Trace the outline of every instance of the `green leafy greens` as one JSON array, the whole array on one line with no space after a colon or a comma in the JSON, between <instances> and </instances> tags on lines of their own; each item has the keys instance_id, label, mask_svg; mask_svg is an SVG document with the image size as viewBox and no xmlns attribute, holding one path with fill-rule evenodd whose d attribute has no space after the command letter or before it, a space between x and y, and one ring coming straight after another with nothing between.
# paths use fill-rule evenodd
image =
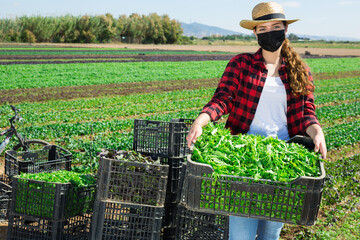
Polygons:
<instances>
[{"instance_id":1,"label":"green leafy greens","mask_svg":"<svg viewBox=\"0 0 360 240\"><path fill-rule=\"evenodd\" d=\"M204 131L195 144L192 157L192 161L208 164L212 166L214 170L213 177L217 178L220 175L228 175L246 177L251 177L256 180L263 179L285 182L289 182L301 176L317 177L320 175L319 160L321 160L320 155L316 153L308 151L304 146L294 143L287 143L276 138L242 134L235 136L227 129L215 126L211 123L203 129Z\"/></svg>"}]
</instances>

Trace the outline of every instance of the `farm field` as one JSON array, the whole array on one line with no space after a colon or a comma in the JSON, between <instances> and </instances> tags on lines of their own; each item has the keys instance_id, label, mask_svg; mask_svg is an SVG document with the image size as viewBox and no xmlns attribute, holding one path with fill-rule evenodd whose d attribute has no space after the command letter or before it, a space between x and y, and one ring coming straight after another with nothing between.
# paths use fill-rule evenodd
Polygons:
<instances>
[{"instance_id":1,"label":"farm field","mask_svg":"<svg viewBox=\"0 0 360 240\"><path fill-rule=\"evenodd\" d=\"M168 121L173 118L196 118L203 106L209 101L228 62L236 53L225 51L210 52L206 51L115 48L74 48L47 46L0 45L0 131L8 127L8 119L13 115L9 103L21 109L21 115L25 120L21 126L21 131L29 138L39 138L58 145L73 152L75 164L95 169L98 161L97 153L103 148L128 150L132 148L132 138L133 120L137 118ZM322 204L317 225L310 227L303 227L287 225L282 231L282 239L351 239L355 236L360 236L360 230L354 226L360 226L360 168L360 57L328 57L326 58L304 58L312 71L315 87L315 96L316 112L325 133L330 162L325 165L328 177L324 191ZM3 170L3 156L1 156L0 174Z\"/></svg>"}]
</instances>

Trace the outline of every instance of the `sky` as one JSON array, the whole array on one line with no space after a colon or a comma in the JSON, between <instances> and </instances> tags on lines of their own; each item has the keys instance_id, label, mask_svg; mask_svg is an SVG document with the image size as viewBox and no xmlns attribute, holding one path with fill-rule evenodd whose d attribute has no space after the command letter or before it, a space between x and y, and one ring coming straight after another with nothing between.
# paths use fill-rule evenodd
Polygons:
<instances>
[{"instance_id":1,"label":"sky","mask_svg":"<svg viewBox=\"0 0 360 240\"><path fill-rule=\"evenodd\" d=\"M189 23L195 22L218 27L242 33L250 33L250 31L242 28L238 25L241 19L251 19L251 12L253 7L258 3L264 1L238 0L103 0L99 1L93 0L0 0L0 18L12 18L25 15L30 16L38 15L45 16L58 16L69 14L77 16L86 14L91 15L96 15L110 13L116 18L124 14L128 16L133 13L144 14L156 13L159 15L167 14L170 18L180 22ZM283 7L285 12L286 19L302 19L294 23L289 26L288 33L306 35L347 37L360 39L360 0L316 0L282 1L278 1Z\"/></svg>"}]
</instances>

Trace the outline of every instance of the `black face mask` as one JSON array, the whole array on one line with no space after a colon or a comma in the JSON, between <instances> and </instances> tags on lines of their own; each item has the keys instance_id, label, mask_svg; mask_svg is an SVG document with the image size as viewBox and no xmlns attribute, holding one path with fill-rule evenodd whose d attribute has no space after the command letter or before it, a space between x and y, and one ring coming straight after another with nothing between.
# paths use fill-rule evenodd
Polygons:
<instances>
[{"instance_id":1,"label":"black face mask","mask_svg":"<svg viewBox=\"0 0 360 240\"><path fill-rule=\"evenodd\" d=\"M258 40L259 45L264 49L271 52L274 52L279 49L285 39L285 30L282 30L278 31L272 31L264 33L257 34Z\"/></svg>"}]
</instances>

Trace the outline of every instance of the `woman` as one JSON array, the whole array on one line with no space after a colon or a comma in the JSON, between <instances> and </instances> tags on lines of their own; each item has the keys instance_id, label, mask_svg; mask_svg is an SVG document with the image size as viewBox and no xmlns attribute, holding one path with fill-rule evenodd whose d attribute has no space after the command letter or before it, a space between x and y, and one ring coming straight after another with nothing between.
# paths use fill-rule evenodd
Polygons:
<instances>
[{"instance_id":1,"label":"woman","mask_svg":"<svg viewBox=\"0 0 360 240\"><path fill-rule=\"evenodd\" d=\"M314 152L320 152L325 159L327 153L324 135L316 116L313 95L314 87L311 74L308 68L295 51L291 48L288 40L285 36L289 24L298 20L286 20L283 9L278 3L270 2L257 4L252 11L252 20L241 20L240 26L253 31L261 48L254 54L240 54L231 59L226 68L211 101L204 107L201 113L194 122L187 136L188 147L190 147L202 133L202 128L210 121L216 121L223 115L229 114L225 127L229 128L234 135L242 133L276 137L283 140L287 140L296 135L307 135L311 137L315 145ZM278 239L283 223L231 216L230 221L229 239L255 239L257 234L257 239Z\"/></svg>"}]
</instances>

